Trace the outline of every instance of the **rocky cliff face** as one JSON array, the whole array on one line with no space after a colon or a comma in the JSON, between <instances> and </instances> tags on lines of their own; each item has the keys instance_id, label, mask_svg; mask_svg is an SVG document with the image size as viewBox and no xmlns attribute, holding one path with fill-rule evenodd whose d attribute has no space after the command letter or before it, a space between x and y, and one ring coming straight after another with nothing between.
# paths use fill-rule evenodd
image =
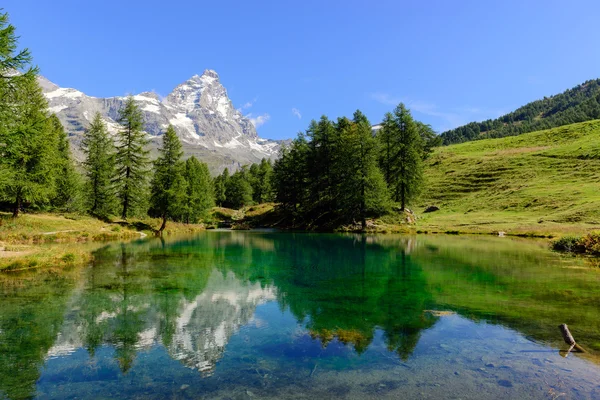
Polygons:
<instances>
[{"instance_id":1,"label":"rocky cliff face","mask_svg":"<svg viewBox=\"0 0 600 400\"><path fill-rule=\"evenodd\" d=\"M154 149L160 142L160 137L169 125L173 125L182 142L186 156L194 155L208 164L214 173L226 168L235 169L241 165L259 161L263 158L277 158L281 142L259 138L250 120L234 107L216 72L208 69L201 75L196 75L176 87L169 95L162 99L155 93L145 92L132 96L144 113L146 131L150 137ZM110 132L116 132L119 128L117 121L119 111L127 97L95 98L75 89L59 87L43 77L39 77L39 82L48 101L50 111L56 114L71 137L76 156L80 156L78 149L84 130L88 127L96 112L100 112L104 119Z\"/></svg>"}]
</instances>

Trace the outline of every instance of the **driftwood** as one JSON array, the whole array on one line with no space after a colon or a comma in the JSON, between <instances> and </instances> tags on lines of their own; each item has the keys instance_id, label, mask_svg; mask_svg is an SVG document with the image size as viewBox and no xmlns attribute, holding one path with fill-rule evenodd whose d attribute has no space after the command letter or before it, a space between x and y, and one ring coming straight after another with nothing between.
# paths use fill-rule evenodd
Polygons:
<instances>
[{"instance_id":1,"label":"driftwood","mask_svg":"<svg viewBox=\"0 0 600 400\"><path fill-rule=\"evenodd\" d=\"M586 352L582 347L577 344L574 338L570 332L567 325L566 324L565 324L558 325L564 340L566 344L570 346L569 350L565 353L567 354L572 351L575 351L584 353Z\"/></svg>"}]
</instances>

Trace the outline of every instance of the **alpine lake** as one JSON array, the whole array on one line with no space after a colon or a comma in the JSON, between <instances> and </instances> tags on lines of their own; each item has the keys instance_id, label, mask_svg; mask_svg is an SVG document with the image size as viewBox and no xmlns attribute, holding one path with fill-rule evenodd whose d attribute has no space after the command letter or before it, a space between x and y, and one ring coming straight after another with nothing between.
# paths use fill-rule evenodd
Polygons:
<instances>
[{"instance_id":1,"label":"alpine lake","mask_svg":"<svg viewBox=\"0 0 600 400\"><path fill-rule=\"evenodd\" d=\"M420 235L416 236L291 233L261 231L209 231L191 236L110 244L96 251L93 265L37 279L4 281L0 287L0 399L143 399L414 399L585 399L600 398L600 269L596 260L560 255L549 250L547 241L481 236ZM557 325L566 323L585 353L568 353Z\"/></svg>"}]
</instances>

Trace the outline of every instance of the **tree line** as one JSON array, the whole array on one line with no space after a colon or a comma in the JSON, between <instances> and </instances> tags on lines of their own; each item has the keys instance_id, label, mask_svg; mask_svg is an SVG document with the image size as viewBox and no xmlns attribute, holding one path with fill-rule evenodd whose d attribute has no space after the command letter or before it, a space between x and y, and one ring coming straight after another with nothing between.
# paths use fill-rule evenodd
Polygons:
<instances>
[{"instance_id":1,"label":"tree line","mask_svg":"<svg viewBox=\"0 0 600 400\"><path fill-rule=\"evenodd\" d=\"M8 14L4 13L0 15L0 207L11 212L17 218L22 209L70 212L85 212L103 219L118 214L123 219L147 214L162 219L161 233L168 219L190 223L199 222L214 203L213 185L207 165L192 157L183 162L182 147L173 127L169 126L163 136L158 158L152 162L149 157L148 142L144 128L143 114L131 96L119 113L120 129L114 135L110 135L100 114L96 114L90 126L84 133L82 147L85 157L81 169L77 167L70 150L68 137L58 118L49 112L47 103L37 82L38 68L34 66L28 48L17 52L18 45L14 26L9 23Z\"/></svg>"},{"instance_id":2,"label":"tree line","mask_svg":"<svg viewBox=\"0 0 600 400\"><path fill-rule=\"evenodd\" d=\"M369 121L362 112L356 111L351 119L344 117L333 121L324 116L318 121L312 121L305 133L300 133L282 152L273 169L273 186L276 200L292 220L291 225L309 228L333 228L345 224L359 222L364 230L367 219L387 214L397 203L402 211L418 195L423 183L423 161L440 141L430 126L414 120L410 112L403 104L399 104L392 113L386 114L380 128L374 132Z\"/></svg>"},{"instance_id":3,"label":"tree line","mask_svg":"<svg viewBox=\"0 0 600 400\"><path fill-rule=\"evenodd\" d=\"M214 185L215 201L218 206L238 209L245 206L270 202L275 201L275 194L273 186L273 167L271 159L262 159L260 163L255 163L243 166L232 174L230 174L229 169L225 168L223 172L214 179Z\"/></svg>"},{"instance_id":4,"label":"tree line","mask_svg":"<svg viewBox=\"0 0 600 400\"><path fill-rule=\"evenodd\" d=\"M600 79L587 81L560 94L529 103L508 114L494 120L490 119L482 122L472 122L466 125L444 132L441 136L445 145L487 138L497 138L516 135L600 118Z\"/></svg>"}]
</instances>

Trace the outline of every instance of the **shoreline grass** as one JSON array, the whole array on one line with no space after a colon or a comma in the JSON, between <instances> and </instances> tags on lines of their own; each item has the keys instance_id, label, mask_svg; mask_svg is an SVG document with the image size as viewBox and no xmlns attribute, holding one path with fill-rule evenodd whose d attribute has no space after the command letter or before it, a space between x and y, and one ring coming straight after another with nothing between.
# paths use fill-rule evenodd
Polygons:
<instances>
[{"instance_id":1,"label":"shoreline grass","mask_svg":"<svg viewBox=\"0 0 600 400\"><path fill-rule=\"evenodd\" d=\"M14 274L26 271L45 269L52 271L88 264L92 258L91 252L111 241L127 241L154 235L161 222L157 219L134 219L127 221L106 222L88 216L76 215L34 214L23 214L15 220L6 213L0 213L0 273ZM204 225L169 222L163 235L169 235L198 232L205 229Z\"/></svg>"}]
</instances>

